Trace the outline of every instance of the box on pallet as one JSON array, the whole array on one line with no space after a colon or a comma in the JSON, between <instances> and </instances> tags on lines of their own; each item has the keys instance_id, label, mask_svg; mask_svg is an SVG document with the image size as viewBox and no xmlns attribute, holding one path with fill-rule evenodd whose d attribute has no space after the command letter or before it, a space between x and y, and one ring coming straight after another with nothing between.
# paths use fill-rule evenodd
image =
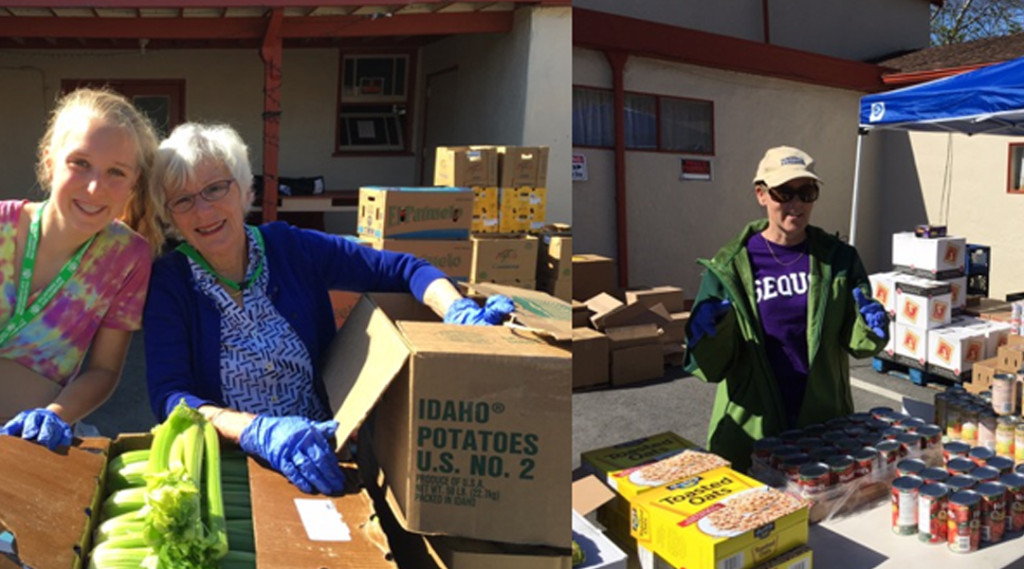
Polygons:
<instances>
[{"instance_id":1,"label":"box on pallet","mask_svg":"<svg viewBox=\"0 0 1024 569\"><path fill-rule=\"evenodd\" d=\"M882 304L890 314L896 313L896 297L895 282L897 277L901 275L899 272L884 272L869 275L869 280L871 284L873 298Z\"/></svg>"},{"instance_id":2,"label":"box on pallet","mask_svg":"<svg viewBox=\"0 0 1024 569\"><path fill-rule=\"evenodd\" d=\"M498 231L499 220L498 191L498 187L487 187L473 186L474 196L473 220L471 224L471 231L474 233L494 233Z\"/></svg>"},{"instance_id":3,"label":"box on pallet","mask_svg":"<svg viewBox=\"0 0 1024 569\"><path fill-rule=\"evenodd\" d=\"M808 503L800 498L774 489L729 468L718 468L662 487L645 494L631 505L632 533L639 546L662 558L672 567L724 567L747 569L808 543Z\"/></svg>"},{"instance_id":4,"label":"box on pallet","mask_svg":"<svg viewBox=\"0 0 1024 569\"><path fill-rule=\"evenodd\" d=\"M897 322L895 326L895 356L905 358L908 364L922 367L926 364L928 351L928 338L927 329L912 326Z\"/></svg>"},{"instance_id":5,"label":"box on pallet","mask_svg":"<svg viewBox=\"0 0 1024 569\"><path fill-rule=\"evenodd\" d=\"M471 236L472 254L472 265L469 281L474 283L489 282L519 286L535 282L538 247L538 237L526 235L509 235L495 234Z\"/></svg>"},{"instance_id":6,"label":"box on pallet","mask_svg":"<svg viewBox=\"0 0 1024 569\"><path fill-rule=\"evenodd\" d=\"M896 278L896 321L906 325L924 329L936 328L949 324L951 319L951 289L949 283L924 279L904 275Z\"/></svg>"},{"instance_id":7,"label":"box on pallet","mask_svg":"<svg viewBox=\"0 0 1024 569\"><path fill-rule=\"evenodd\" d=\"M496 148L498 154L499 170L499 185L505 187L521 186L546 187L547 183L548 157L549 151L548 147L508 146L500 146Z\"/></svg>"},{"instance_id":8,"label":"box on pallet","mask_svg":"<svg viewBox=\"0 0 1024 569\"><path fill-rule=\"evenodd\" d=\"M498 162L497 151L490 147L437 147L435 158L434 184L438 186L458 186L462 187L475 186L498 186Z\"/></svg>"},{"instance_id":9,"label":"box on pallet","mask_svg":"<svg viewBox=\"0 0 1024 569\"><path fill-rule=\"evenodd\" d=\"M1009 344L1012 326L1006 323L994 321L987 321L980 319L973 319L965 325L970 329L979 331L985 337L985 348L982 360L996 357L999 347Z\"/></svg>"},{"instance_id":10,"label":"box on pallet","mask_svg":"<svg viewBox=\"0 0 1024 569\"><path fill-rule=\"evenodd\" d=\"M954 313L960 313L966 308L967 298L967 277L963 276L945 280L949 283L951 291L951 307Z\"/></svg>"},{"instance_id":11,"label":"box on pallet","mask_svg":"<svg viewBox=\"0 0 1024 569\"><path fill-rule=\"evenodd\" d=\"M372 240L369 245L376 249L407 253L426 260L439 269L452 279L458 281L465 281L471 278L474 248L470 241L454 240L398 239L384 239L382 240Z\"/></svg>"},{"instance_id":12,"label":"box on pallet","mask_svg":"<svg viewBox=\"0 0 1024 569\"><path fill-rule=\"evenodd\" d=\"M125 451L150 447L151 434L121 434L115 441L101 437L80 439L72 446L60 452L51 452L46 447L14 437L0 436L0 508L1 525L14 535L18 556L24 566L53 569L81 569L91 548L92 534L98 523L108 460ZM365 489L333 497L318 496L320 500L331 503L344 522L352 528L350 541L315 541L310 539L295 504L296 498L309 498L278 473L250 458L248 465L251 495L260 497L252 503L256 556L261 567L320 567L332 560L342 565L386 569L395 567L387 558L387 540L353 528L371 525L374 508ZM0 554L0 567L8 559ZM290 536L288 540L280 540L281 534ZM342 465L349 469L355 465Z\"/></svg>"},{"instance_id":13,"label":"box on pallet","mask_svg":"<svg viewBox=\"0 0 1024 569\"><path fill-rule=\"evenodd\" d=\"M963 374L968 373L976 362L984 359L986 341L983 331L959 325L927 330L927 361L930 372L945 376L951 379L960 380L964 378Z\"/></svg>"},{"instance_id":14,"label":"box on pallet","mask_svg":"<svg viewBox=\"0 0 1024 569\"><path fill-rule=\"evenodd\" d=\"M567 547L570 495L560 457L570 454L572 353L528 333L505 327L462 327L439 323L434 314L407 294L365 294L330 347L323 374L328 397L340 425L337 440L346 441L373 408L371 447L385 474L388 489L393 493L395 511L406 530L497 541ZM522 291L516 311L540 313L544 303L560 302L533 291ZM569 304L557 316L569 326ZM544 324L534 321L532 329Z\"/></svg>"},{"instance_id":15,"label":"box on pallet","mask_svg":"<svg viewBox=\"0 0 1024 569\"><path fill-rule=\"evenodd\" d=\"M472 220L472 208L473 194L468 188L450 187L417 188L413 187L383 187L369 186L360 188L357 226L359 236L372 239L400 238L405 239L468 239Z\"/></svg>"},{"instance_id":16,"label":"box on pallet","mask_svg":"<svg viewBox=\"0 0 1024 569\"><path fill-rule=\"evenodd\" d=\"M965 274L966 239L961 237L946 237L929 239L916 237L913 232L893 233L892 250L893 265L900 270L934 278L950 278Z\"/></svg>"}]
</instances>

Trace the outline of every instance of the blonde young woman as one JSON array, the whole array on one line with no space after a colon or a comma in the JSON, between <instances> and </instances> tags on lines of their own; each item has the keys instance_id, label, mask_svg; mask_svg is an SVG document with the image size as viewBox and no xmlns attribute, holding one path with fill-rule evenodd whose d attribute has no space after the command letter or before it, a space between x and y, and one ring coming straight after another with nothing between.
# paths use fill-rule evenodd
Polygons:
<instances>
[{"instance_id":1,"label":"blonde young woman","mask_svg":"<svg viewBox=\"0 0 1024 569\"><path fill-rule=\"evenodd\" d=\"M0 372L9 391L20 394L0 404L0 422L9 418L0 433L31 440L53 449L71 443L71 425L88 415L108 398L117 385L133 331L139 329L154 249L163 241L158 229L142 217L147 180L158 141L150 122L123 97L107 91L84 89L69 93L58 102L38 147L37 179L49 197L40 203L23 200L0 201Z\"/></svg>"}]
</instances>

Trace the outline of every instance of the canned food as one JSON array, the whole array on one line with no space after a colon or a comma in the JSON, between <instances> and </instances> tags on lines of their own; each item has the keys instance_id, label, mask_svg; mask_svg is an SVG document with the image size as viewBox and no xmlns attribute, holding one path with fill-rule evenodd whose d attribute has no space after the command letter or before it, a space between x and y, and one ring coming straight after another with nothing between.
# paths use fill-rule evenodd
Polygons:
<instances>
[{"instance_id":1,"label":"canned food","mask_svg":"<svg viewBox=\"0 0 1024 569\"><path fill-rule=\"evenodd\" d=\"M947 440L959 441L962 440L962 425L963 405L961 401L957 398L950 397L947 402L946 409L946 436Z\"/></svg>"},{"instance_id":2,"label":"canned food","mask_svg":"<svg viewBox=\"0 0 1024 569\"><path fill-rule=\"evenodd\" d=\"M820 436L821 439L831 444L835 444L837 442L846 438L847 436L843 431L839 430L832 430L822 433Z\"/></svg>"},{"instance_id":3,"label":"canned food","mask_svg":"<svg viewBox=\"0 0 1024 569\"><path fill-rule=\"evenodd\" d=\"M813 424L806 426L803 430L805 436L812 437L819 437L829 429L823 424Z\"/></svg>"},{"instance_id":4,"label":"canned food","mask_svg":"<svg viewBox=\"0 0 1024 569\"><path fill-rule=\"evenodd\" d=\"M948 463L951 458L958 457L962 457L967 458L971 449L970 445L961 441L950 441L943 444L943 451L944 463Z\"/></svg>"},{"instance_id":5,"label":"canned food","mask_svg":"<svg viewBox=\"0 0 1024 569\"><path fill-rule=\"evenodd\" d=\"M942 443L942 429L938 426L933 424L929 424L918 428L917 433L923 437L924 441L924 448L938 448Z\"/></svg>"},{"instance_id":6,"label":"canned food","mask_svg":"<svg viewBox=\"0 0 1024 569\"><path fill-rule=\"evenodd\" d=\"M789 444L794 444L798 440L804 437L803 431L799 429L791 429L782 432L778 436L784 443Z\"/></svg>"},{"instance_id":7,"label":"canned food","mask_svg":"<svg viewBox=\"0 0 1024 569\"><path fill-rule=\"evenodd\" d=\"M978 481L973 476L967 475L955 475L950 477L946 480L945 484L951 488L951 491L956 491L973 489L977 485Z\"/></svg>"},{"instance_id":8,"label":"canned food","mask_svg":"<svg viewBox=\"0 0 1024 569\"><path fill-rule=\"evenodd\" d=\"M896 462L900 456L902 446L898 441L892 440L883 440L874 447L878 450L880 457L880 461L882 465L892 464Z\"/></svg>"},{"instance_id":9,"label":"canned food","mask_svg":"<svg viewBox=\"0 0 1024 569\"><path fill-rule=\"evenodd\" d=\"M828 429L833 430L841 430L851 422L843 417L837 417L826 421L826 425Z\"/></svg>"},{"instance_id":10,"label":"canned food","mask_svg":"<svg viewBox=\"0 0 1024 569\"><path fill-rule=\"evenodd\" d=\"M977 443L978 435L979 406L971 404L961 408L960 417L961 415L961 424L960 439L965 442L973 446Z\"/></svg>"},{"instance_id":11,"label":"canned food","mask_svg":"<svg viewBox=\"0 0 1024 569\"><path fill-rule=\"evenodd\" d=\"M757 458L761 459L767 463L771 459L773 450L783 445L781 439L774 437L765 437L753 442L753 456Z\"/></svg>"},{"instance_id":12,"label":"canned food","mask_svg":"<svg viewBox=\"0 0 1024 569\"><path fill-rule=\"evenodd\" d=\"M808 453L812 463L813 462L827 462L827 459L834 455L836 452L833 446L824 446L823 447L814 449Z\"/></svg>"},{"instance_id":13,"label":"canned food","mask_svg":"<svg viewBox=\"0 0 1024 569\"><path fill-rule=\"evenodd\" d=\"M993 375L991 384L992 400L992 408L993 412L999 415L1012 415L1015 409L1015 404L1013 395L1015 390L1014 386L1016 379L1016 375L1012 373L997 373Z\"/></svg>"},{"instance_id":14,"label":"canned food","mask_svg":"<svg viewBox=\"0 0 1024 569\"><path fill-rule=\"evenodd\" d=\"M865 424L863 423L861 424L852 424L844 427L843 431L851 438L856 438L865 435L868 431L866 426L860 426Z\"/></svg>"},{"instance_id":15,"label":"canned food","mask_svg":"<svg viewBox=\"0 0 1024 569\"><path fill-rule=\"evenodd\" d=\"M900 423L900 426L904 427L907 431L912 432L916 432L921 427L927 424L924 420L914 417L910 417Z\"/></svg>"},{"instance_id":16,"label":"canned food","mask_svg":"<svg viewBox=\"0 0 1024 569\"><path fill-rule=\"evenodd\" d=\"M848 416L849 422L856 424L863 424L872 418L873 418L873 414L870 412L857 412Z\"/></svg>"},{"instance_id":17,"label":"canned food","mask_svg":"<svg viewBox=\"0 0 1024 569\"><path fill-rule=\"evenodd\" d=\"M998 418L996 430L996 455L1014 459L1015 455L1015 430L1017 423L1016 417L1011 416L1007 416Z\"/></svg>"},{"instance_id":18,"label":"canned food","mask_svg":"<svg viewBox=\"0 0 1024 569\"><path fill-rule=\"evenodd\" d=\"M977 466L985 466L988 460L995 456L995 452L992 450L985 447L978 446L973 448L969 451L968 456L971 460L975 462Z\"/></svg>"},{"instance_id":19,"label":"canned food","mask_svg":"<svg viewBox=\"0 0 1024 569\"><path fill-rule=\"evenodd\" d=\"M1012 459L1006 457L996 456L987 461L986 466L994 468L999 471L1001 475L1012 473L1014 464Z\"/></svg>"},{"instance_id":20,"label":"canned food","mask_svg":"<svg viewBox=\"0 0 1024 569\"><path fill-rule=\"evenodd\" d=\"M799 446L783 444L773 449L772 453L770 466L777 470L781 468L782 462L786 457L801 453Z\"/></svg>"},{"instance_id":21,"label":"canned food","mask_svg":"<svg viewBox=\"0 0 1024 569\"><path fill-rule=\"evenodd\" d=\"M826 490L831 484L831 473L828 465L820 462L810 462L801 466L799 470L799 483L804 492L808 495L816 495Z\"/></svg>"},{"instance_id":22,"label":"canned food","mask_svg":"<svg viewBox=\"0 0 1024 569\"><path fill-rule=\"evenodd\" d=\"M919 491L923 483L923 479L913 476L904 476L895 478L892 484L891 498L892 510L892 526L893 532L899 535L912 535L918 531L918 509Z\"/></svg>"},{"instance_id":23,"label":"canned food","mask_svg":"<svg viewBox=\"0 0 1024 569\"><path fill-rule=\"evenodd\" d=\"M854 457L847 454L842 455L836 455L828 459L827 463L831 472L831 481L833 486L846 483L854 479L856 470Z\"/></svg>"},{"instance_id":24,"label":"canned food","mask_svg":"<svg viewBox=\"0 0 1024 569\"><path fill-rule=\"evenodd\" d=\"M927 484L944 483L950 476L949 472L945 469L932 467L933 468L926 468L919 473L919 475Z\"/></svg>"},{"instance_id":25,"label":"canned food","mask_svg":"<svg viewBox=\"0 0 1024 569\"><path fill-rule=\"evenodd\" d=\"M1017 473L1024 475L1024 464L1017 464L1014 468L1014 472Z\"/></svg>"},{"instance_id":26,"label":"canned food","mask_svg":"<svg viewBox=\"0 0 1024 569\"><path fill-rule=\"evenodd\" d=\"M861 436L857 437L858 442L865 446L873 446L879 442L882 438L878 432L869 432Z\"/></svg>"},{"instance_id":27,"label":"canned food","mask_svg":"<svg viewBox=\"0 0 1024 569\"><path fill-rule=\"evenodd\" d=\"M879 464L879 453L874 447L864 447L853 454L855 465L855 477L858 478L870 475L876 468Z\"/></svg>"},{"instance_id":28,"label":"canned food","mask_svg":"<svg viewBox=\"0 0 1024 569\"><path fill-rule=\"evenodd\" d=\"M1001 475L1000 471L990 466L981 466L970 471L970 475L979 481L979 483L994 481L998 480Z\"/></svg>"},{"instance_id":29,"label":"canned food","mask_svg":"<svg viewBox=\"0 0 1024 569\"><path fill-rule=\"evenodd\" d=\"M1001 541L1005 535L1006 509L1006 487L997 482L986 482L976 486L975 491L982 496L981 507L981 541L995 543Z\"/></svg>"},{"instance_id":30,"label":"canned food","mask_svg":"<svg viewBox=\"0 0 1024 569\"><path fill-rule=\"evenodd\" d=\"M890 414L894 411L891 407L883 406L878 406L870 409L868 413L875 419L884 419L888 420Z\"/></svg>"},{"instance_id":31,"label":"canned food","mask_svg":"<svg viewBox=\"0 0 1024 569\"><path fill-rule=\"evenodd\" d=\"M887 428L882 431L882 436L886 439L894 440L900 435L905 433L907 431L901 426L892 426Z\"/></svg>"},{"instance_id":32,"label":"canned food","mask_svg":"<svg viewBox=\"0 0 1024 569\"><path fill-rule=\"evenodd\" d=\"M947 426L946 422L947 414L947 404L950 396L949 396L948 392L940 392L935 395L933 404L934 414L933 421L945 432Z\"/></svg>"},{"instance_id":33,"label":"canned food","mask_svg":"<svg viewBox=\"0 0 1024 569\"><path fill-rule=\"evenodd\" d=\"M934 544L945 543L947 539L947 516L949 488L941 483L924 484L919 490L918 513L918 537L920 541Z\"/></svg>"},{"instance_id":34,"label":"canned food","mask_svg":"<svg viewBox=\"0 0 1024 569\"><path fill-rule=\"evenodd\" d=\"M947 464L947 469L951 475L968 474L978 466L972 459L961 457L952 457Z\"/></svg>"},{"instance_id":35,"label":"canned food","mask_svg":"<svg viewBox=\"0 0 1024 569\"><path fill-rule=\"evenodd\" d=\"M833 443L839 454L851 454L862 447L863 445L860 441L854 438L845 438Z\"/></svg>"},{"instance_id":36,"label":"canned food","mask_svg":"<svg viewBox=\"0 0 1024 569\"><path fill-rule=\"evenodd\" d=\"M894 411L887 414L894 426L900 426L906 421L912 418L911 416L905 413Z\"/></svg>"},{"instance_id":37,"label":"canned food","mask_svg":"<svg viewBox=\"0 0 1024 569\"><path fill-rule=\"evenodd\" d=\"M885 420L877 418L873 418L868 421L865 424L869 431L878 433L884 430L890 426L889 422Z\"/></svg>"},{"instance_id":38,"label":"canned food","mask_svg":"<svg viewBox=\"0 0 1024 569\"><path fill-rule=\"evenodd\" d=\"M998 416L990 409L986 408L979 411L978 436L978 445L994 450L996 445L996 440L995 436Z\"/></svg>"},{"instance_id":39,"label":"canned food","mask_svg":"<svg viewBox=\"0 0 1024 569\"><path fill-rule=\"evenodd\" d=\"M897 470L897 476L919 476L921 472L927 468L926 463L922 460L914 458L906 458L899 461L896 466Z\"/></svg>"},{"instance_id":40,"label":"canned food","mask_svg":"<svg viewBox=\"0 0 1024 569\"><path fill-rule=\"evenodd\" d=\"M809 437L805 437L796 441L796 445L803 451L808 453L815 448L819 448L827 444L829 444L819 438Z\"/></svg>"},{"instance_id":41,"label":"canned food","mask_svg":"<svg viewBox=\"0 0 1024 569\"><path fill-rule=\"evenodd\" d=\"M981 495L972 490L963 490L952 493L948 500L947 521L947 538L949 549L955 553L965 553L977 551L980 541L981 503Z\"/></svg>"},{"instance_id":42,"label":"canned food","mask_svg":"<svg viewBox=\"0 0 1024 569\"><path fill-rule=\"evenodd\" d=\"M806 453L797 453L785 457L782 461L780 470L786 474L788 480L799 483L800 479L800 468L809 462L811 457Z\"/></svg>"},{"instance_id":43,"label":"canned food","mask_svg":"<svg viewBox=\"0 0 1024 569\"><path fill-rule=\"evenodd\" d=\"M907 432L895 438L907 450L903 451L904 455L912 458L916 458L922 456L923 452L924 437L915 432Z\"/></svg>"},{"instance_id":44,"label":"canned food","mask_svg":"<svg viewBox=\"0 0 1024 569\"><path fill-rule=\"evenodd\" d=\"M1007 489L1007 531L1019 531L1024 529L1024 475L1016 473L1011 473L1002 475L999 480Z\"/></svg>"},{"instance_id":45,"label":"canned food","mask_svg":"<svg viewBox=\"0 0 1024 569\"><path fill-rule=\"evenodd\" d=\"M1017 423L1015 427L1014 444L1014 455L1016 463L1024 463L1024 421Z\"/></svg>"}]
</instances>

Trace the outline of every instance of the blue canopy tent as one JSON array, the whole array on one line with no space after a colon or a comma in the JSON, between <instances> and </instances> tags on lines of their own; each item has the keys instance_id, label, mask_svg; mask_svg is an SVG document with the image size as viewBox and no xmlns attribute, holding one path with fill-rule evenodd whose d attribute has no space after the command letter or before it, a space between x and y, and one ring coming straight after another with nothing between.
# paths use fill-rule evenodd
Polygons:
<instances>
[{"instance_id":1,"label":"blue canopy tent","mask_svg":"<svg viewBox=\"0 0 1024 569\"><path fill-rule=\"evenodd\" d=\"M1024 135L1024 57L1017 59L910 87L866 96L861 99L850 234L850 244L855 244L861 156L863 137L872 130L896 130L964 133L968 135L981 134Z\"/></svg>"}]
</instances>

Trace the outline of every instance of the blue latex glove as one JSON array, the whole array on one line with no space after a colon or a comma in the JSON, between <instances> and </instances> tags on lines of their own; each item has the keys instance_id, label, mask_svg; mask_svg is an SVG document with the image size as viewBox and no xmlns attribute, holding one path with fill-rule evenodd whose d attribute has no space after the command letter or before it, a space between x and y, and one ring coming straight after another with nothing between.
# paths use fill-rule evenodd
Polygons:
<instances>
[{"instance_id":1,"label":"blue latex glove","mask_svg":"<svg viewBox=\"0 0 1024 569\"><path fill-rule=\"evenodd\" d=\"M242 432L239 443L244 452L262 457L304 493L317 491L324 494L338 493L344 489L345 477L328 441L339 426L337 421L313 422L301 417L275 417L259 415Z\"/></svg>"},{"instance_id":2,"label":"blue latex glove","mask_svg":"<svg viewBox=\"0 0 1024 569\"><path fill-rule=\"evenodd\" d=\"M72 428L54 412L43 408L38 408L21 412L8 422L0 431L0 435L8 435L18 437L41 444L52 451L61 446L69 446L72 441Z\"/></svg>"},{"instance_id":3,"label":"blue latex glove","mask_svg":"<svg viewBox=\"0 0 1024 569\"><path fill-rule=\"evenodd\" d=\"M710 299L699 304L690 319L690 328L691 332L688 341L688 349L692 350L699 340L706 336L714 337L717 332L716 328L718 323L731 309L731 304L729 300L721 300L717 301Z\"/></svg>"},{"instance_id":4,"label":"blue latex glove","mask_svg":"<svg viewBox=\"0 0 1024 569\"><path fill-rule=\"evenodd\" d=\"M866 297L860 287L853 289L853 295L857 305L858 310L865 320L869 328L879 337L883 339L888 339L888 330L889 318L883 306L879 303Z\"/></svg>"},{"instance_id":5,"label":"blue latex glove","mask_svg":"<svg viewBox=\"0 0 1024 569\"><path fill-rule=\"evenodd\" d=\"M474 300L467 298L463 298L452 303L445 314L444 322L451 324L474 325L500 325L515 308L514 302L508 297L503 295L495 295L488 298L483 308L480 308Z\"/></svg>"}]
</instances>

